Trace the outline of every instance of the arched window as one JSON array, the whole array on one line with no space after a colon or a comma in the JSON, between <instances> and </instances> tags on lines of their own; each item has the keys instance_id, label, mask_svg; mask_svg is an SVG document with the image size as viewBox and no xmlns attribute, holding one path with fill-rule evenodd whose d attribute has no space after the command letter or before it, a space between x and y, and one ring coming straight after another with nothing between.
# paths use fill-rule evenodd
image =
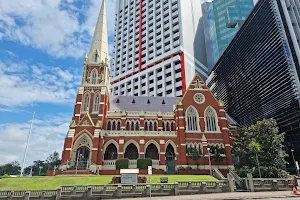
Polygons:
<instances>
[{"instance_id":1,"label":"arched window","mask_svg":"<svg viewBox=\"0 0 300 200\"><path fill-rule=\"evenodd\" d=\"M112 126L112 130L116 130L116 123L117 122L113 121Z\"/></svg>"},{"instance_id":2,"label":"arched window","mask_svg":"<svg viewBox=\"0 0 300 200\"><path fill-rule=\"evenodd\" d=\"M198 119L198 115L195 109L191 107L189 108L188 109L186 113L187 129L189 131L199 131L199 123L197 117Z\"/></svg>"},{"instance_id":3,"label":"arched window","mask_svg":"<svg viewBox=\"0 0 300 200\"><path fill-rule=\"evenodd\" d=\"M196 87L194 88L200 89L201 87L200 88L200 83L198 79L196 82Z\"/></svg>"},{"instance_id":4,"label":"arched window","mask_svg":"<svg viewBox=\"0 0 300 200\"><path fill-rule=\"evenodd\" d=\"M165 124L163 120L162 125L162 130L165 131Z\"/></svg>"},{"instance_id":5,"label":"arched window","mask_svg":"<svg viewBox=\"0 0 300 200\"><path fill-rule=\"evenodd\" d=\"M84 101L83 110L85 113L88 109L90 100L90 96L87 92L84 96Z\"/></svg>"},{"instance_id":6,"label":"arched window","mask_svg":"<svg viewBox=\"0 0 300 200\"><path fill-rule=\"evenodd\" d=\"M133 132L135 125L135 123L133 122L131 122L131 129Z\"/></svg>"},{"instance_id":7,"label":"arched window","mask_svg":"<svg viewBox=\"0 0 300 200\"><path fill-rule=\"evenodd\" d=\"M130 122L128 120L126 123L126 129L127 131L130 130Z\"/></svg>"},{"instance_id":8,"label":"arched window","mask_svg":"<svg viewBox=\"0 0 300 200\"><path fill-rule=\"evenodd\" d=\"M139 131L139 122L136 122L136 125L135 130L138 131Z\"/></svg>"},{"instance_id":9,"label":"arched window","mask_svg":"<svg viewBox=\"0 0 300 200\"><path fill-rule=\"evenodd\" d=\"M99 110L100 96L99 94L96 94L94 98L93 112L98 112Z\"/></svg>"},{"instance_id":10,"label":"arched window","mask_svg":"<svg viewBox=\"0 0 300 200\"><path fill-rule=\"evenodd\" d=\"M91 83L93 84L97 84L97 71L95 70L93 70L91 74Z\"/></svg>"},{"instance_id":11,"label":"arched window","mask_svg":"<svg viewBox=\"0 0 300 200\"><path fill-rule=\"evenodd\" d=\"M112 122L108 121L107 126L107 130L111 130L111 123Z\"/></svg>"},{"instance_id":12,"label":"arched window","mask_svg":"<svg viewBox=\"0 0 300 200\"><path fill-rule=\"evenodd\" d=\"M153 126L152 122L149 122L149 131L153 131Z\"/></svg>"},{"instance_id":13,"label":"arched window","mask_svg":"<svg viewBox=\"0 0 300 200\"><path fill-rule=\"evenodd\" d=\"M207 132L208 131L217 131L217 129L216 118L215 113L212 108L208 108L205 113L206 121Z\"/></svg>"},{"instance_id":14,"label":"arched window","mask_svg":"<svg viewBox=\"0 0 300 200\"><path fill-rule=\"evenodd\" d=\"M157 131L157 122L154 122L154 131Z\"/></svg>"},{"instance_id":15,"label":"arched window","mask_svg":"<svg viewBox=\"0 0 300 200\"><path fill-rule=\"evenodd\" d=\"M121 123L122 122L118 121L117 126L117 130L121 130Z\"/></svg>"},{"instance_id":16,"label":"arched window","mask_svg":"<svg viewBox=\"0 0 300 200\"><path fill-rule=\"evenodd\" d=\"M174 122L171 122L171 131L174 131Z\"/></svg>"},{"instance_id":17,"label":"arched window","mask_svg":"<svg viewBox=\"0 0 300 200\"><path fill-rule=\"evenodd\" d=\"M170 130L169 123L170 122L166 122L166 131L169 131Z\"/></svg>"},{"instance_id":18,"label":"arched window","mask_svg":"<svg viewBox=\"0 0 300 200\"><path fill-rule=\"evenodd\" d=\"M144 130L147 131L148 131L148 123L147 122L148 121L144 122Z\"/></svg>"}]
</instances>

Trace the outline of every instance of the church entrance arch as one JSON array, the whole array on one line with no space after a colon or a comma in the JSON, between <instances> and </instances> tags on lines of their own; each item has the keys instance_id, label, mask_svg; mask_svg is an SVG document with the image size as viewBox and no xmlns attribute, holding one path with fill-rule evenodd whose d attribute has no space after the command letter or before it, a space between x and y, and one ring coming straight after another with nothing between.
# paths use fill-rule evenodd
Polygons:
<instances>
[{"instance_id":1,"label":"church entrance arch","mask_svg":"<svg viewBox=\"0 0 300 200\"><path fill-rule=\"evenodd\" d=\"M104 158L104 160L117 160L118 158L117 147L112 143L108 145L105 151Z\"/></svg>"},{"instance_id":2,"label":"church entrance arch","mask_svg":"<svg viewBox=\"0 0 300 200\"><path fill-rule=\"evenodd\" d=\"M175 174L175 152L173 146L171 144L167 144L169 145L167 146L165 155L166 159L166 170L167 174Z\"/></svg>"},{"instance_id":3,"label":"church entrance arch","mask_svg":"<svg viewBox=\"0 0 300 200\"><path fill-rule=\"evenodd\" d=\"M73 153L73 167L77 168L78 169L86 169L90 166L91 150L92 142L90 138L85 134L84 134L78 138L74 146L75 146Z\"/></svg>"},{"instance_id":4,"label":"church entrance arch","mask_svg":"<svg viewBox=\"0 0 300 200\"><path fill-rule=\"evenodd\" d=\"M159 155L157 147L152 143L148 145L146 151L145 158L150 158L154 160L159 160Z\"/></svg>"},{"instance_id":5,"label":"church entrance arch","mask_svg":"<svg viewBox=\"0 0 300 200\"><path fill-rule=\"evenodd\" d=\"M138 148L132 143L130 144L126 147L125 152L124 158L128 158L130 160L134 160L138 159Z\"/></svg>"}]
</instances>

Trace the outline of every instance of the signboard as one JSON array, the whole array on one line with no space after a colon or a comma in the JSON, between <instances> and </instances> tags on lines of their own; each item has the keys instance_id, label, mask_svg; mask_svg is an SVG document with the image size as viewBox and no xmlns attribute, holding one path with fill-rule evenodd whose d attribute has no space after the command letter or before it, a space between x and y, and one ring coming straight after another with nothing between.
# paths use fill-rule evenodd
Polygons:
<instances>
[{"instance_id":1,"label":"signboard","mask_svg":"<svg viewBox=\"0 0 300 200\"><path fill-rule=\"evenodd\" d=\"M148 166L148 175L152 175L152 166Z\"/></svg>"},{"instance_id":2,"label":"signboard","mask_svg":"<svg viewBox=\"0 0 300 200\"><path fill-rule=\"evenodd\" d=\"M121 183L124 184L130 184L135 183L136 185L137 181L137 174L121 174Z\"/></svg>"},{"instance_id":3,"label":"signboard","mask_svg":"<svg viewBox=\"0 0 300 200\"><path fill-rule=\"evenodd\" d=\"M296 169L299 170L299 166L298 161L295 161Z\"/></svg>"}]
</instances>

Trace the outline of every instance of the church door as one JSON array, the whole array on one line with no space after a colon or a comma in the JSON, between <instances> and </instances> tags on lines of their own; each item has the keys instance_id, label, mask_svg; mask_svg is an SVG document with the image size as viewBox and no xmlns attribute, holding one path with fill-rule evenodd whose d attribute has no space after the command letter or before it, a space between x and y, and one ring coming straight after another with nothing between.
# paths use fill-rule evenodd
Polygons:
<instances>
[{"instance_id":1,"label":"church door","mask_svg":"<svg viewBox=\"0 0 300 200\"><path fill-rule=\"evenodd\" d=\"M86 169L88 167L89 163L88 164L89 159L90 149L87 147L83 146L77 149L76 157L76 161L77 169Z\"/></svg>"},{"instance_id":2,"label":"church door","mask_svg":"<svg viewBox=\"0 0 300 200\"><path fill-rule=\"evenodd\" d=\"M169 144L167 147L165 156L166 158L166 170L167 174L175 174L175 155L174 150L172 146L172 145Z\"/></svg>"}]
</instances>

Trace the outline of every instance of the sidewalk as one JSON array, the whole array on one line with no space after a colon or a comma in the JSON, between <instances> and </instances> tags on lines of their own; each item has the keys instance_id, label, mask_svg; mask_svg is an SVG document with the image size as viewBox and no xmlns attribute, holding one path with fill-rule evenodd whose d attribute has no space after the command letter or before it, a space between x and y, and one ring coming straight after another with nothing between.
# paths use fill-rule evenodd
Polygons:
<instances>
[{"instance_id":1,"label":"sidewalk","mask_svg":"<svg viewBox=\"0 0 300 200\"><path fill-rule=\"evenodd\" d=\"M156 197L152 197L151 200L200 200L198 199L205 200L227 200L225 199L232 200L237 200L244 199L242 200L249 199L256 199L277 198L287 198L296 197L300 198L300 194L299 196L295 195L292 194L292 191L275 191L271 192L242 192L224 193L204 194L196 195L192 195L172 196ZM149 196L148 198L132 198L132 200L149 200Z\"/></svg>"}]
</instances>

